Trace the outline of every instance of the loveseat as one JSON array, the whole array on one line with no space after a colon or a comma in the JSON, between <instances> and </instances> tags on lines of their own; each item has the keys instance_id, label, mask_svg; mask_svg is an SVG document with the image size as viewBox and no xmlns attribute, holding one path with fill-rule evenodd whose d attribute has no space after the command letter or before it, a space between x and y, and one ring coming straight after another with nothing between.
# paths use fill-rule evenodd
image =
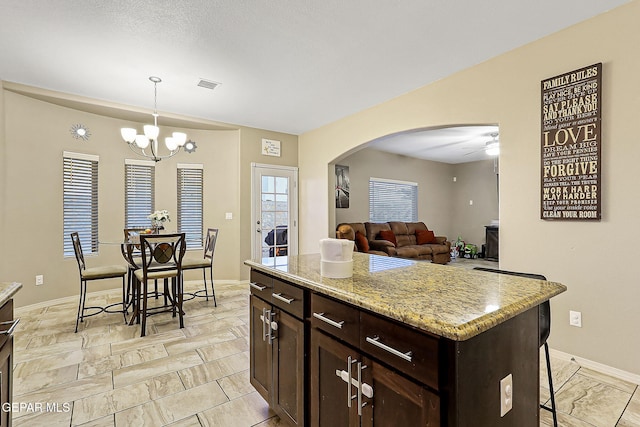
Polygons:
<instances>
[{"instance_id":1,"label":"loveseat","mask_svg":"<svg viewBox=\"0 0 640 427\"><path fill-rule=\"evenodd\" d=\"M356 247L362 252L375 253L383 253L389 256L422 260L429 260L439 264L447 264L450 260L450 243L445 236L437 236L422 222L403 222L393 221L384 223L352 223L346 224L354 229ZM361 232L364 227L364 237L359 237L357 229ZM339 224L339 230L345 224ZM366 238L366 247L362 247ZM336 236L341 239L337 230Z\"/></svg>"}]
</instances>

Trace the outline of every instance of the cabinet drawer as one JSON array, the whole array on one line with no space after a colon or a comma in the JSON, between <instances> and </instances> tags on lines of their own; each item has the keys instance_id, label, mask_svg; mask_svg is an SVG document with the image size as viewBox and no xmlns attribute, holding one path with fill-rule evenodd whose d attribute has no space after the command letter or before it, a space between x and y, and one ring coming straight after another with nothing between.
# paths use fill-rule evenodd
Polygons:
<instances>
[{"instance_id":1,"label":"cabinet drawer","mask_svg":"<svg viewBox=\"0 0 640 427\"><path fill-rule=\"evenodd\" d=\"M437 390L438 386L438 339L385 319L361 311L360 318L360 348L364 352Z\"/></svg>"},{"instance_id":2,"label":"cabinet drawer","mask_svg":"<svg viewBox=\"0 0 640 427\"><path fill-rule=\"evenodd\" d=\"M311 297L311 325L357 347L359 344L359 311L353 307L313 293Z\"/></svg>"},{"instance_id":3,"label":"cabinet drawer","mask_svg":"<svg viewBox=\"0 0 640 427\"><path fill-rule=\"evenodd\" d=\"M274 306L278 307L291 314L301 319L303 318L304 312L304 305L303 301L304 295L304 290L295 286L277 279L273 279L273 288L271 296L271 302Z\"/></svg>"},{"instance_id":4,"label":"cabinet drawer","mask_svg":"<svg viewBox=\"0 0 640 427\"><path fill-rule=\"evenodd\" d=\"M261 298L266 301L270 301L271 297L271 292L273 288L273 279L269 276L254 270L252 270L250 276L250 287L251 293Z\"/></svg>"}]
</instances>

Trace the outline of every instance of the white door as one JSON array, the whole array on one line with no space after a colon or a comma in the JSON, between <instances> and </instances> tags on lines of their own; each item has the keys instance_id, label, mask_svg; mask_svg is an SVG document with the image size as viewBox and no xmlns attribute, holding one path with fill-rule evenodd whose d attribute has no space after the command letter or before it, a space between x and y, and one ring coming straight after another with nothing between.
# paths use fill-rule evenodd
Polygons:
<instances>
[{"instance_id":1,"label":"white door","mask_svg":"<svg viewBox=\"0 0 640 427\"><path fill-rule=\"evenodd\" d=\"M298 169L294 167L277 166L252 163L252 222L253 226L252 259L275 265L286 264L288 255L296 255L298 250L298 222L297 179Z\"/></svg>"}]
</instances>

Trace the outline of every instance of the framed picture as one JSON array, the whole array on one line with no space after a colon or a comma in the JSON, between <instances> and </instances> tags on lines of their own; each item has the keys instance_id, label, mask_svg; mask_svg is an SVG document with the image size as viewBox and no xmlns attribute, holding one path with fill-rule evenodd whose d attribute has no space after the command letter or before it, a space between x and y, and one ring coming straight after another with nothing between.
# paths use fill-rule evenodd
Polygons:
<instances>
[{"instance_id":1,"label":"framed picture","mask_svg":"<svg viewBox=\"0 0 640 427\"><path fill-rule=\"evenodd\" d=\"M347 166L336 165L335 167L336 181L335 188L336 208L349 208L349 167Z\"/></svg>"}]
</instances>

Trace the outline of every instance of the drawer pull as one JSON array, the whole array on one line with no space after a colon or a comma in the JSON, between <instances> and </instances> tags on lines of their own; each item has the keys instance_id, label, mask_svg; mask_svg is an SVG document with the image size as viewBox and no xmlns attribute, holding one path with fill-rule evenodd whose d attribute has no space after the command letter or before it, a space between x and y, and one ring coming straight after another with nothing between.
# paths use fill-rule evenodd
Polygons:
<instances>
[{"instance_id":1,"label":"drawer pull","mask_svg":"<svg viewBox=\"0 0 640 427\"><path fill-rule=\"evenodd\" d=\"M264 286L261 286L254 282L250 282L250 287L259 291L263 291L268 287Z\"/></svg>"},{"instance_id":2,"label":"drawer pull","mask_svg":"<svg viewBox=\"0 0 640 427\"><path fill-rule=\"evenodd\" d=\"M288 304L290 304L296 299L294 298L289 298L283 297L281 293L272 293L272 296L277 299Z\"/></svg>"},{"instance_id":3,"label":"drawer pull","mask_svg":"<svg viewBox=\"0 0 640 427\"><path fill-rule=\"evenodd\" d=\"M337 322L328 318L324 316L324 312L320 313L313 312L313 317L314 317L326 323L339 329L342 329L344 322L345 321L341 321Z\"/></svg>"},{"instance_id":4,"label":"drawer pull","mask_svg":"<svg viewBox=\"0 0 640 427\"><path fill-rule=\"evenodd\" d=\"M11 321L1 322L0 321L0 325L6 325L11 324L11 326L6 330L4 330L0 331L0 335L6 335L10 336L13 335L15 329L20 320L19 318Z\"/></svg>"},{"instance_id":5,"label":"drawer pull","mask_svg":"<svg viewBox=\"0 0 640 427\"><path fill-rule=\"evenodd\" d=\"M404 353L389 346L388 346L381 342L379 336L376 336L372 338L367 336L365 341L384 350L388 352L409 362L413 361L412 360L412 351L407 351L409 352Z\"/></svg>"}]
</instances>

